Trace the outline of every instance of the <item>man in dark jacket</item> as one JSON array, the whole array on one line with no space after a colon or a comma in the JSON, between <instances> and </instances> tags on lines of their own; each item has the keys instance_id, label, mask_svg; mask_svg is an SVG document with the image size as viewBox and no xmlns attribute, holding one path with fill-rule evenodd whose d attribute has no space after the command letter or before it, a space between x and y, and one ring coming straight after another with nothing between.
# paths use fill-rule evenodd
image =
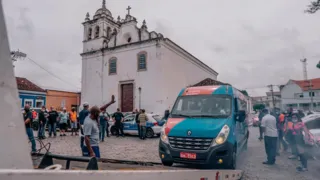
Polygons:
<instances>
[{"instance_id":1,"label":"man in dark jacket","mask_svg":"<svg viewBox=\"0 0 320 180\"><path fill-rule=\"evenodd\" d=\"M56 129L57 119L59 116L58 112L54 109L54 107L49 108L52 110L49 113L49 118L48 116L49 123L48 121L49 125L48 123L49 127L49 137L53 136L52 135L52 132L55 138L56 136Z\"/></svg>"},{"instance_id":2,"label":"man in dark jacket","mask_svg":"<svg viewBox=\"0 0 320 180\"><path fill-rule=\"evenodd\" d=\"M138 136L140 137L141 130L140 129L140 125L139 116L141 112L141 110L139 111L136 109L135 115L136 113L135 120L137 125L138 131Z\"/></svg>"},{"instance_id":3,"label":"man in dark jacket","mask_svg":"<svg viewBox=\"0 0 320 180\"><path fill-rule=\"evenodd\" d=\"M44 134L45 130L46 120L45 114L46 108L43 106L40 112L39 111L38 120L39 121L38 124L39 122L38 127L39 127L38 130L38 138L41 139L45 139L45 132Z\"/></svg>"},{"instance_id":4,"label":"man in dark jacket","mask_svg":"<svg viewBox=\"0 0 320 180\"><path fill-rule=\"evenodd\" d=\"M263 140L263 131L261 125L262 118L263 118L265 114L264 115L263 111L260 111L259 115L258 119L259 117L259 135L260 133L259 139L260 141Z\"/></svg>"},{"instance_id":5,"label":"man in dark jacket","mask_svg":"<svg viewBox=\"0 0 320 180\"><path fill-rule=\"evenodd\" d=\"M85 102L83 105L83 109L79 114L80 130L80 137L81 135L80 141L80 145L81 149L83 148L84 144L84 138L83 129L82 127L85 119L89 114L89 104Z\"/></svg>"}]
</instances>

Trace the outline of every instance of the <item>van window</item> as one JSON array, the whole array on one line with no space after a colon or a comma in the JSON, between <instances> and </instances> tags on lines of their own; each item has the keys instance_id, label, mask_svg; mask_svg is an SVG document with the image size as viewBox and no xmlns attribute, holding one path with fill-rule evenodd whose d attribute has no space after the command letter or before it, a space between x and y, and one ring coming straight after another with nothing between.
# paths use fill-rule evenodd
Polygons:
<instances>
[{"instance_id":1,"label":"van window","mask_svg":"<svg viewBox=\"0 0 320 180\"><path fill-rule=\"evenodd\" d=\"M195 116L220 116L229 116L231 113L232 101L231 96L227 95L196 95L192 96L179 96L172 110L172 116L176 115Z\"/></svg>"}]
</instances>

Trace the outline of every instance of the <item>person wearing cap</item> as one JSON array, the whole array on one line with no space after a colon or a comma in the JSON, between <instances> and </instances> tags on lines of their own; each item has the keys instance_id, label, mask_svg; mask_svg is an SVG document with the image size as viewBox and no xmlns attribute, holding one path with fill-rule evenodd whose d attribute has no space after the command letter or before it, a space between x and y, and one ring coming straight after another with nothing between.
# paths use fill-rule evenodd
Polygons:
<instances>
[{"instance_id":1,"label":"person wearing cap","mask_svg":"<svg viewBox=\"0 0 320 180\"><path fill-rule=\"evenodd\" d=\"M264 133L264 137L265 149L267 156L267 161L264 161L263 164L270 165L276 164L275 163L276 159L277 147L278 135L277 122L275 117L269 114L269 110L265 109L261 112L265 114L263 118L262 119L261 124L262 132Z\"/></svg>"},{"instance_id":2,"label":"person wearing cap","mask_svg":"<svg viewBox=\"0 0 320 180\"><path fill-rule=\"evenodd\" d=\"M83 110L79 113L80 129L80 146L82 150L83 153L85 153L84 148L85 135L84 134L84 122L86 118L90 115L89 108L89 103L85 102L84 104L83 102ZM108 103L100 107L100 111L106 111L107 108L112 104L116 102L115 100L115 96L113 94L111 97L111 101Z\"/></svg>"},{"instance_id":3,"label":"person wearing cap","mask_svg":"<svg viewBox=\"0 0 320 180\"><path fill-rule=\"evenodd\" d=\"M60 136L66 136L65 132L66 132L68 125L69 114L66 110L66 108L63 108L63 111L60 113L59 118L59 124L60 132Z\"/></svg>"},{"instance_id":4,"label":"person wearing cap","mask_svg":"<svg viewBox=\"0 0 320 180\"><path fill-rule=\"evenodd\" d=\"M89 103L85 102L84 104L83 102L83 110L81 110L79 114L80 130L80 145L81 149L83 148L84 144L84 139L83 128L83 124L85 119L89 114Z\"/></svg>"}]
</instances>

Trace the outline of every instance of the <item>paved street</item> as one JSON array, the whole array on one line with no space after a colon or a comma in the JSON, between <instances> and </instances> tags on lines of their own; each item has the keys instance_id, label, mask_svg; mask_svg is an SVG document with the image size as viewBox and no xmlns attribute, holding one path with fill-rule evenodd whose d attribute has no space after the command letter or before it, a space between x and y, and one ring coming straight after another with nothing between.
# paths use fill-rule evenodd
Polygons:
<instances>
[{"instance_id":1,"label":"paved street","mask_svg":"<svg viewBox=\"0 0 320 180\"><path fill-rule=\"evenodd\" d=\"M245 171L244 179L248 179L253 180L257 179L280 180L292 180L319 179L320 175L320 161L309 160L309 172L297 173L295 169L299 162L297 161L287 159L288 153L284 153L279 157L277 157L276 165L272 166L268 166L261 164L265 159L265 155L263 143L257 140L258 132L258 128L250 128L250 133L251 131L248 151L243 153L238 161L238 168ZM160 162L158 155L158 144L159 138L155 138L144 141L139 140L137 137L129 137L121 138L111 137L106 139L106 141L100 144L101 152L102 157L107 158L115 159L132 160L145 161ZM59 154L73 155L77 156L81 155L79 147L79 137L71 137L73 136L61 137L51 138L44 141L45 142L51 142L51 152Z\"/></svg>"}]
</instances>

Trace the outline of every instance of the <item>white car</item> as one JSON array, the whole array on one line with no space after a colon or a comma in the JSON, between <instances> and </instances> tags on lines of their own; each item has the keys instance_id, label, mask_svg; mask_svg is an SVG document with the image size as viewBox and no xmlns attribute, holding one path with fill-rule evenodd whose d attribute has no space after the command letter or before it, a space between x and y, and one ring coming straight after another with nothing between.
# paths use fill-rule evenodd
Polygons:
<instances>
[{"instance_id":1,"label":"white car","mask_svg":"<svg viewBox=\"0 0 320 180\"><path fill-rule=\"evenodd\" d=\"M146 113L149 120L147 121L146 130L146 137L149 138L156 136L154 135L160 136L162 126L159 126L158 121L162 120L161 119L161 116L157 114ZM135 120L136 114L130 114L132 115L128 115L124 118L123 127L124 134L134 135L138 135L138 127ZM109 125L110 131L112 135L116 135L117 134L117 130L115 126L113 121L109 121Z\"/></svg>"}]
</instances>

